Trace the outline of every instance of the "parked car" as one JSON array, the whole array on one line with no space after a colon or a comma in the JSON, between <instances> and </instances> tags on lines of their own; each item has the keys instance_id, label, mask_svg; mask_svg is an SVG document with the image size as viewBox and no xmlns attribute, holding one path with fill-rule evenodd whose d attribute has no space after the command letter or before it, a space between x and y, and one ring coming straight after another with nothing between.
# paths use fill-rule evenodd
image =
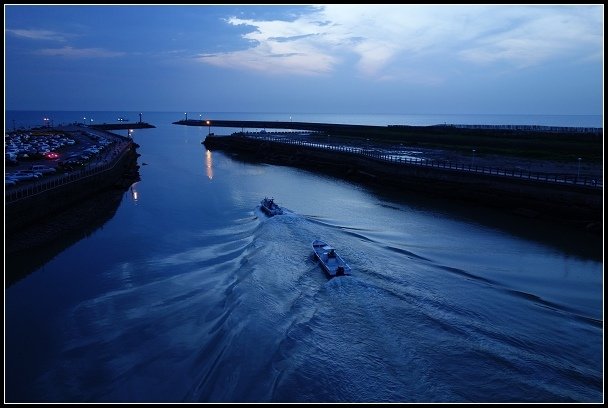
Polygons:
<instances>
[{"instance_id":1,"label":"parked car","mask_svg":"<svg viewBox=\"0 0 608 408\"><path fill-rule=\"evenodd\" d=\"M41 173L35 173L30 171L24 170L18 170L18 171L11 173L8 174L9 177L16 180L33 180L37 179L42 176Z\"/></svg>"},{"instance_id":2,"label":"parked car","mask_svg":"<svg viewBox=\"0 0 608 408\"><path fill-rule=\"evenodd\" d=\"M46 159L50 160L54 160L58 158L59 158L59 154L56 152L50 151L52 152L49 152L44 155Z\"/></svg>"},{"instance_id":3,"label":"parked car","mask_svg":"<svg viewBox=\"0 0 608 408\"><path fill-rule=\"evenodd\" d=\"M64 170L67 171L79 168L79 167L83 167L84 165L83 161L75 158L71 158L73 159L68 159L58 162L58 166Z\"/></svg>"},{"instance_id":4,"label":"parked car","mask_svg":"<svg viewBox=\"0 0 608 408\"><path fill-rule=\"evenodd\" d=\"M32 166L28 169L34 172L38 172L43 174L48 174L55 173L56 171L56 169L54 168L42 165L34 165Z\"/></svg>"}]
</instances>

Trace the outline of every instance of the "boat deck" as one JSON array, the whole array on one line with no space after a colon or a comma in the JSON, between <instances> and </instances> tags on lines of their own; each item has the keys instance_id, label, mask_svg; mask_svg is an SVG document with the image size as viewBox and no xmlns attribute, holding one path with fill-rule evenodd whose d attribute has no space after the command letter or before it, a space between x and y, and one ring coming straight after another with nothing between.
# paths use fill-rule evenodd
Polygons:
<instances>
[{"instance_id":1,"label":"boat deck","mask_svg":"<svg viewBox=\"0 0 608 408\"><path fill-rule=\"evenodd\" d=\"M320 260L325 271L332 277L339 276L338 272L338 268L343 267L343 275L350 275L351 268L335 251L335 249L322 241L317 240L313 242L313 249L318 260Z\"/></svg>"}]
</instances>

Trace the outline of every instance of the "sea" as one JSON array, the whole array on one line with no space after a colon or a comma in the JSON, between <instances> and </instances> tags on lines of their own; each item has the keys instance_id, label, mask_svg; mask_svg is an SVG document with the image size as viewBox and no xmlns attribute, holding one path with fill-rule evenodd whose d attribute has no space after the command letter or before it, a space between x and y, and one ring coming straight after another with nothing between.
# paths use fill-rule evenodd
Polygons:
<instances>
[{"instance_id":1,"label":"sea","mask_svg":"<svg viewBox=\"0 0 608 408\"><path fill-rule=\"evenodd\" d=\"M603 237L555 223L522 217L474 204L350 181L336 176L292 167L247 160L229 152L207 150L202 143L208 133L230 133L230 129L172 125L183 118L297 121L383 125L496 124L603 127L603 116L465 115L381 115L170 112L57 112L5 111L5 131L49 124L137 122L141 119L157 128L132 130L137 147L140 180L127 187L101 223L82 216L83 233L5 259L4 342L5 403L600 403L604 402ZM314 258L311 243L315 238L329 242L352 269L352 275L329 279ZM268 218L259 208L260 200L272 196L285 214ZM25 268L15 281L6 278Z\"/></svg>"}]
</instances>

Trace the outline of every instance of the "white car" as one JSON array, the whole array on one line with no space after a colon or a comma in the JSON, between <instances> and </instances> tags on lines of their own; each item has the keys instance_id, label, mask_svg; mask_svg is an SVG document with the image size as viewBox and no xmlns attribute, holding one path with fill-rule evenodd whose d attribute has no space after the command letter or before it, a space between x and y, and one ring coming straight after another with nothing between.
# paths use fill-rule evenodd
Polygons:
<instances>
[{"instance_id":1,"label":"white car","mask_svg":"<svg viewBox=\"0 0 608 408\"><path fill-rule=\"evenodd\" d=\"M30 167L30 171L45 174L56 173L56 169L54 168L42 165L34 165Z\"/></svg>"},{"instance_id":2,"label":"white car","mask_svg":"<svg viewBox=\"0 0 608 408\"><path fill-rule=\"evenodd\" d=\"M25 180L33 180L37 179L42 176L41 175L40 173L36 173L29 171L25 171L21 170L16 172L8 174L9 177L18 181Z\"/></svg>"}]
</instances>

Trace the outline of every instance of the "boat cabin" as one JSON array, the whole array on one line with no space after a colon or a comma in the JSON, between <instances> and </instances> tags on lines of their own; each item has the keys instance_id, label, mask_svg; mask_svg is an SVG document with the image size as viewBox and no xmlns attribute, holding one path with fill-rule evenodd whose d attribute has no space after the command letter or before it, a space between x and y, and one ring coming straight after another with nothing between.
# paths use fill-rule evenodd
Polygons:
<instances>
[{"instance_id":1,"label":"boat cabin","mask_svg":"<svg viewBox=\"0 0 608 408\"><path fill-rule=\"evenodd\" d=\"M334 258L336 255L335 250L332 248L328 250L327 254L329 258Z\"/></svg>"},{"instance_id":2,"label":"boat cabin","mask_svg":"<svg viewBox=\"0 0 608 408\"><path fill-rule=\"evenodd\" d=\"M323 250L323 254L325 259L331 258L335 258L336 257L336 253L334 248L330 246L327 245L322 248Z\"/></svg>"}]
</instances>

